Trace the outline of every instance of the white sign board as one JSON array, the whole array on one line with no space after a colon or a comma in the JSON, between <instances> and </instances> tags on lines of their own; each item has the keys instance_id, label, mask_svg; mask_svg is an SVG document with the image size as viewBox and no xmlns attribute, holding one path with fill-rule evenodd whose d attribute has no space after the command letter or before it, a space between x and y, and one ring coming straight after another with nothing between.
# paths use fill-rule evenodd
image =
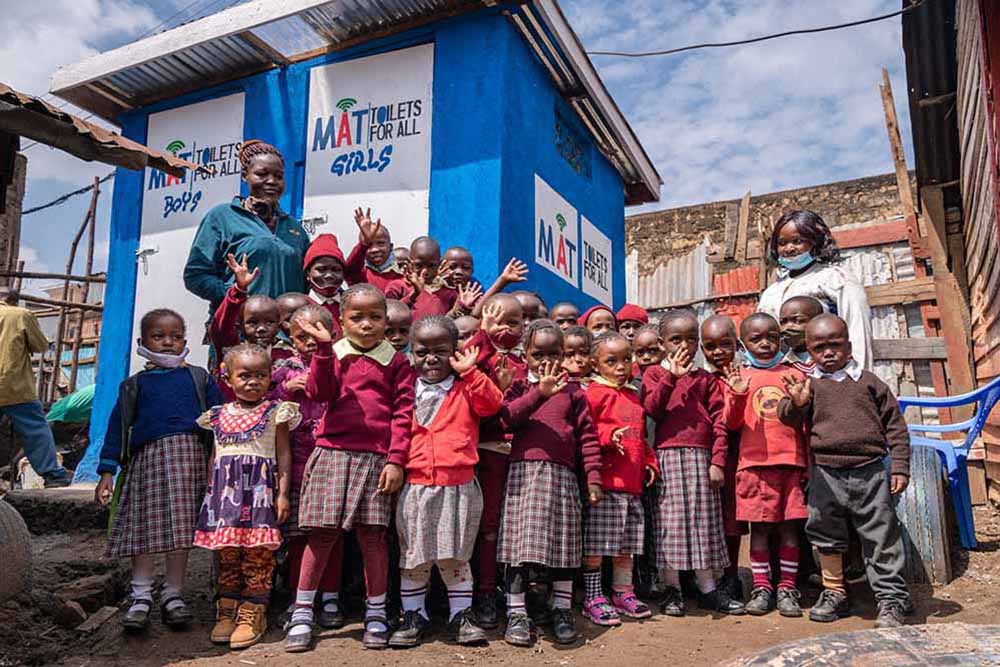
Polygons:
<instances>
[{"instance_id":1,"label":"white sign board","mask_svg":"<svg viewBox=\"0 0 1000 667\"><path fill-rule=\"evenodd\" d=\"M135 306L134 311L134 339L139 337L139 321L144 313L156 308L170 308L179 312L186 320L190 363L203 366L207 364L207 347L202 344L208 312L208 303L188 292L183 283L183 271L194 235L203 216L215 205L229 201L240 192L239 148L243 139L244 95L240 93L151 115L148 120L147 146L171 152L189 161L215 166L215 175L187 172L179 179L153 169L145 169ZM133 355L132 372L141 369L145 361Z\"/></svg>"},{"instance_id":2,"label":"white sign board","mask_svg":"<svg viewBox=\"0 0 1000 667\"><path fill-rule=\"evenodd\" d=\"M535 173L535 229L535 262L559 276L574 287L578 287L577 264L579 260L578 228L577 211L560 195L539 176Z\"/></svg>"},{"instance_id":3,"label":"white sign board","mask_svg":"<svg viewBox=\"0 0 1000 667\"><path fill-rule=\"evenodd\" d=\"M582 263L581 274L581 287L584 292L609 307L613 306L612 263L612 241L585 217L581 217L581 259Z\"/></svg>"},{"instance_id":4,"label":"white sign board","mask_svg":"<svg viewBox=\"0 0 1000 667\"><path fill-rule=\"evenodd\" d=\"M353 211L358 207L371 208L373 217L380 218L391 231L394 245L408 245L413 238L427 234L429 197L434 44L428 44L349 61L313 68L310 75L303 219L326 217L328 222L316 231L336 234L345 252L357 242L358 231L353 219Z\"/></svg>"}]
</instances>

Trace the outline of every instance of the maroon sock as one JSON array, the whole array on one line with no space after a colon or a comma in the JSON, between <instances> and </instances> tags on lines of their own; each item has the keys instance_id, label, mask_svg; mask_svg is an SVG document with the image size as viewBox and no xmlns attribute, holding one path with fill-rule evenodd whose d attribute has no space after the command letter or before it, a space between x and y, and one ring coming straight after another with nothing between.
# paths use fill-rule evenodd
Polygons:
<instances>
[{"instance_id":1,"label":"maroon sock","mask_svg":"<svg viewBox=\"0 0 1000 667\"><path fill-rule=\"evenodd\" d=\"M750 556L751 567L753 575L753 588L765 588L769 590L774 590L771 581L770 558L768 551L751 551Z\"/></svg>"},{"instance_id":2,"label":"maroon sock","mask_svg":"<svg viewBox=\"0 0 1000 667\"><path fill-rule=\"evenodd\" d=\"M779 588L786 589L797 589L796 583L798 571L799 555L799 550L798 546L781 546L779 550L779 557L781 566Z\"/></svg>"}]
</instances>

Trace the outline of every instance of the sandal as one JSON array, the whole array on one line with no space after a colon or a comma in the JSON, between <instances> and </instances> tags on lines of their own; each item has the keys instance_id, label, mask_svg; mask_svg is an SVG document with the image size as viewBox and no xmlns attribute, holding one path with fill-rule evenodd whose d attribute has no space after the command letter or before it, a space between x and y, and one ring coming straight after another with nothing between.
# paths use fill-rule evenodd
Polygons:
<instances>
[{"instance_id":1,"label":"sandal","mask_svg":"<svg viewBox=\"0 0 1000 667\"><path fill-rule=\"evenodd\" d=\"M161 601L160 609L162 623L171 629L179 629L184 627L191 623L194 619L194 615L187 603L179 596L174 596ZM182 605L169 609L167 605L175 601L179 601Z\"/></svg>"},{"instance_id":2,"label":"sandal","mask_svg":"<svg viewBox=\"0 0 1000 667\"><path fill-rule=\"evenodd\" d=\"M590 600L585 601L583 607L583 613L590 621L599 626L608 627L613 627L621 625L621 620L615 609L610 603L607 598L603 596L599 596Z\"/></svg>"},{"instance_id":3,"label":"sandal","mask_svg":"<svg viewBox=\"0 0 1000 667\"><path fill-rule=\"evenodd\" d=\"M140 599L132 599L128 608L122 619L122 624L124 629L129 632L140 632L146 629L149 623L149 615L152 608L152 600L142 598Z\"/></svg>"},{"instance_id":4,"label":"sandal","mask_svg":"<svg viewBox=\"0 0 1000 667\"><path fill-rule=\"evenodd\" d=\"M612 597L612 602L614 609L624 616L633 619L640 619L649 618L652 614L650 608L643 602L636 597L632 591L624 593L615 592Z\"/></svg>"}]
</instances>

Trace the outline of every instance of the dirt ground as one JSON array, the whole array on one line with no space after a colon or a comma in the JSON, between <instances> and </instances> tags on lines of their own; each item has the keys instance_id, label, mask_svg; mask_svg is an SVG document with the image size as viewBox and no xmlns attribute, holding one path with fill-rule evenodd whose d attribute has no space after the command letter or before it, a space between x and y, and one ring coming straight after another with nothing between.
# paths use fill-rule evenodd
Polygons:
<instances>
[{"instance_id":1,"label":"dirt ground","mask_svg":"<svg viewBox=\"0 0 1000 667\"><path fill-rule=\"evenodd\" d=\"M390 665L515 665L527 663L565 667L607 666L621 660L626 664L716 665L721 661L796 639L871 627L874 613L871 597L863 584L851 590L856 615L833 624L814 624L805 619L785 619L774 613L764 617L720 617L694 609L684 618L655 617L643 623L629 623L615 629L601 631L579 620L585 638L572 647L557 647L544 634L534 650L517 649L504 644L501 633L494 633L488 646L475 649L447 644L440 618L436 623L436 632L427 644L409 651L365 651L360 646L361 625L357 620L342 630L321 632L316 650L303 656L283 654L281 630L271 628L264 643L242 652L228 652L210 644L207 633L212 619L210 579L211 563L207 553L195 550L187 596L194 605L199 622L189 631L171 632L154 620L146 636L132 637L121 634L120 613L89 635L57 626L51 616L51 602L65 587L83 579L92 587L86 602L92 609L119 599L126 591L127 567L103 561L104 531L90 526L69 533L48 533L35 536L33 548L36 557L35 592L0 605L0 666L60 664L67 667L191 665L204 667L282 664L310 666L342 661L357 667L380 667ZM938 623L956 621L974 624L997 623L1000 604L1000 558L1000 512L993 508L976 508L980 551L955 554L956 580L943 587L919 586L913 591L917 609L911 623ZM816 591L805 590L803 602L806 607L815 599ZM82 518L75 525L92 525Z\"/></svg>"}]
</instances>

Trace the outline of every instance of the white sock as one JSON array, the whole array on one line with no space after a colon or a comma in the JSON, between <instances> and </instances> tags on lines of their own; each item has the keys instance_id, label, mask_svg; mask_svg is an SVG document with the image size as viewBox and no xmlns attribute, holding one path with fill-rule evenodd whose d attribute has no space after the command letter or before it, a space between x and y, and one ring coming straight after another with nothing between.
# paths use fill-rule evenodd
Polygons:
<instances>
[{"instance_id":1,"label":"white sock","mask_svg":"<svg viewBox=\"0 0 1000 667\"><path fill-rule=\"evenodd\" d=\"M438 564L440 574L447 588L450 610L450 619L454 619L460 613L471 607L473 595L473 580L470 565L466 562L455 562L445 561Z\"/></svg>"},{"instance_id":2,"label":"white sock","mask_svg":"<svg viewBox=\"0 0 1000 667\"><path fill-rule=\"evenodd\" d=\"M507 614L509 616L515 613L526 613L526 602L524 593L515 594L513 593L507 593Z\"/></svg>"},{"instance_id":3,"label":"white sock","mask_svg":"<svg viewBox=\"0 0 1000 667\"><path fill-rule=\"evenodd\" d=\"M425 619L429 618L426 608L426 598L430 569L422 567L412 569L402 570L401 575L400 593L403 612L418 611Z\"/></svg>"},{"instance_id":4,"label":"white sock","mask_svg":"<svg viewBox=\"0 0 1000 667\"><path fill-rule=\"evenodd\" d=\"M339 609L339 592L323 592L321 595L322 606L324 610L329 613L336 613Z\"/></svg>"},{"instance_id":5,"label":"white sock","mask_svg":"<svg viewBox=\"0 0 1000 667\"><path fill-rule=\"evenodd\" d=\"M131 582L132 588L132 596L134 600L143 600L152 601L152 596L153 578L134 574Z\"/></svg>"},{"instance_id":6,"label":"white sock","mask_svg":"<svg viewBox=\"0 0 1000 667\"><path fill-rule=\"evenodd\" d=\"M573 591L573 580L566 580L564 581L557 581L553 582L553 607L557 609L571 609L572 605Z\"/></svg>"},{"instance_id":7,"label":"white sock","mask_svg":"<svg viewBox=\"0 0 1000 667\"><path fill-rule=\"evenodd\" d=\"M166 608L171 611L185 606L184 600L180 599L181 589L168 583L164 585L161 595L161 600L172 600L166 604Z\"/></svg>"},{"instance_id":8,"label":"white sock","mask_svg":"<svg viewBox=\"0 0 1000 667\"><path fill-rule=\"evenodd\" d=\"M288 632L288 636L295 636L307 634L313 631L311 626L314 616L313 607L317 590L308 591L299 589L297 592L295 601L293 605L293 611L289 623L291 627Z\"/></svg>"},{"instance_id":9,"label":"white sock","mask_svg":"<svg viewBox=\"0 0 1000 667\"><path fill-rule=\"evenodd\" d=\"M365 618L366 626L370 625L372 630L384 632L388 630L385 619L387 618L386 609L386 594L376 596L370 596L366 598L366 613Z\"/></svg>"},{"instance_id":10,"label":"white sock","mask_svg":"<svg viewBox=\"0 0 1000 667\"><path fill-rule=\"evenodd\" d=\"M703 569L701 570L695 570L696 581L698 589L701 593L706 594L713 592L716 588L716 583L713 570L709 569Z\"/></svg>"},{"instance_id":11,"label":"white sock","mask_svg":"<svg viewBox=\"0 0 1000 667\"><path fill-rule=\"evenodd\" d=\"M663 587L672 587L678 589L680 588L679 571L671 568L660 568L660 582Z\"/></svg>"}]
</instances>

